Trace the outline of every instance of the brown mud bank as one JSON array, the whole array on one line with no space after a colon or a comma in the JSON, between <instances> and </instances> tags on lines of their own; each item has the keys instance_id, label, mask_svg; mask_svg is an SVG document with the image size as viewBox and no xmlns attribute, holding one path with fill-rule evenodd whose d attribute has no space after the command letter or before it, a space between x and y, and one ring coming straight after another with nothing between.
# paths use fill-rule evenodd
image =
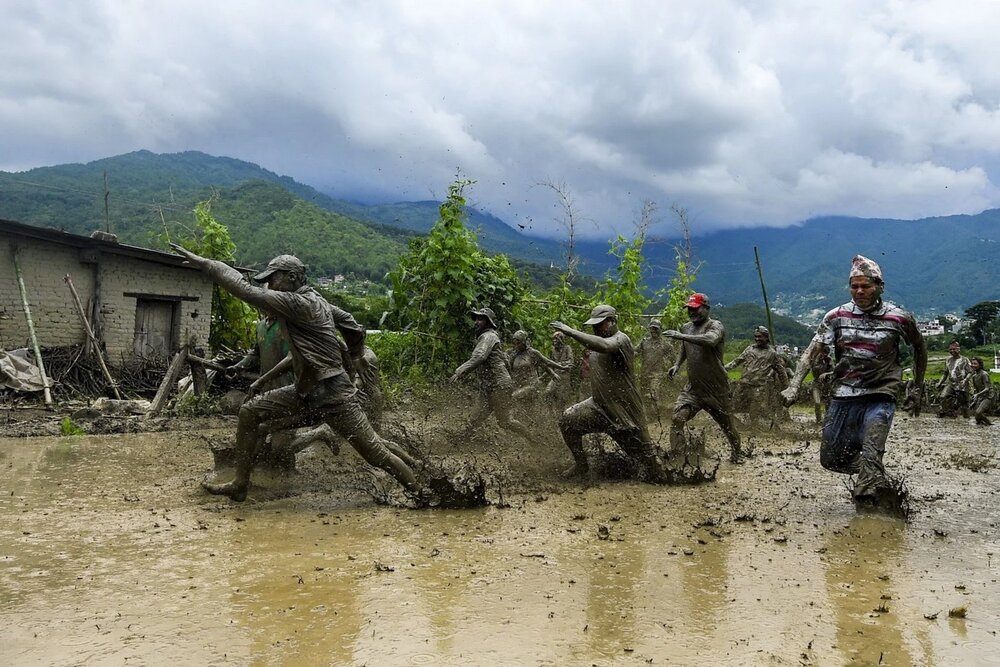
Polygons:
<instances>
[{"instance_id":1,"label":"brown mud bank","mask_svg":"<svg viewBox=\"0 0 1000 667\"><path fill-rule=\"evenodd\" d=\"M198 484L213 464L207 439L224 436L232 427L148 432L62 437L0 438L0 623L0 653L8 664L542 664L990 664L1000 643L997 456L1000 431L931 417L897 419L886 456L890 470L905 475L911 495L911 522L855 513L842 479L818 465L817 432L803 421L780 434L754 435L755 457L740 467L722 462L714 482L691 486L660 486L624 481L563 482L556 476L570 461L550 422L538 420L540 437L532 444L500 434L462 442L432 414L410 413L405 423L437 457L471 461L490 474L489 507L472 510L410 510L377 504L371 491L388 483L345 447L338 456L314 446L299 455L298 472L287 477L256 474L248 501L238 505L203 493ZM700 416L694 424L706 431L710 453L726 451L715 426Z\"/></svg>"}]
</instances>

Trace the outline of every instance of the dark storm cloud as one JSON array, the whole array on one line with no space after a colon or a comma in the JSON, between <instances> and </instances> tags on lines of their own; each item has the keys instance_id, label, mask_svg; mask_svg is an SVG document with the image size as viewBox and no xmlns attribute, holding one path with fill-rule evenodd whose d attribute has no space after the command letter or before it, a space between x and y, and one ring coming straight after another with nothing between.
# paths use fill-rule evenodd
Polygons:
<instances>
[{"instance_id":1,"label":"dark storm cloud","mask_svg":"<svg viewBox=\"0 0 1000 667\"><path fill-rule=\"evenodd\" d=\"M820 214L914 217L981 210L998 204L997 167L1000 144L1000 75L982 64L996 62L1000 8L989 2L965 2L960 13L948 2L624 2L536 3L382 2L202 3L180 0L169 3L16 3L5 9L4 67L0 72L0 169L16 170L55 163L90 160L142 148L163 152L198 150L252 161L345 198L422 199L442 194L458 168L478 182L470 194L481 207L540 232L557 228L553 194L540 181L564 182L582 213L599 223L593 234L627 230L642 199L685 206L695 214L701 230L722 226L789 223Z\"/></svg>"}]
</instances>

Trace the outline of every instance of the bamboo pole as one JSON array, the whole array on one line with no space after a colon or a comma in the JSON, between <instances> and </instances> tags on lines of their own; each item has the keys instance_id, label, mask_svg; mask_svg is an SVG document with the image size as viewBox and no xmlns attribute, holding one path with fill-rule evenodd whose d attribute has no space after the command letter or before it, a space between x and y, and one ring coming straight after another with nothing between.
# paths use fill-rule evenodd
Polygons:
<instances>
[{"instance_id":1,"label":"bamboo pole","mask_svg":"<svg viewBox=\"0 0 1000 667\"><path fill-rule=\"evenodd\" d=\"M51 406L53 402L50 387L50 382L45 370L29 305L25 286L18 258L19 252L18 247L11 242L10 247L13 257L14 266L22 303L27 322L29 334L32 343L34 355L42 377L44 398L45 404Z\"/></svg>"},{"instance_id":2,"label":"bamboo pole","mask_svg":"<svg viewBox=\"0 0 1000 667\"><path fill-rule=\"evenodd\" d=\"M79 296L69 274L65 274L63 281L68 285L73 297L86 333L94 348L101 368L105 377L108 381L117 399L122 400L122 396L115 381L108 368L104 359L101 349L94 332L89 322Z\"/></svg>"},{"instance_id":3,"label":"bamboo pole","mask_svg":"<svg viewBox=\"0 0 1000 667\"><path fill-rule=\"evenodd\" d=\"M777 346L777 341L776 334L773 327L772 320L772 316L770 308L759 255L758 249L755 245L754 250L757 271L759 276L764 302L766 313L771 344Z\"/></svg>"}]
</instances>

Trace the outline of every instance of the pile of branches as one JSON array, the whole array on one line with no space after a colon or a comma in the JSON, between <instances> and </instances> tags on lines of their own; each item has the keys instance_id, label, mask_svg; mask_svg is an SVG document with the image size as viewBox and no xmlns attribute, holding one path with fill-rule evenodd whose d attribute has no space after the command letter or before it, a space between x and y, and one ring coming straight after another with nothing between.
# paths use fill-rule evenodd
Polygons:
<instances>
[{"instance_id":1,"label":"pile of branches","mask_svg":"<svg viewBox=\"0 0 1000 667\"><path fill-rule=\"evenodd\" d=\"M42 350L46 371L52 384L52 394L58 398L75 398L114 395L95 355L86 353L83 344ZM154 395L166 370L168 361L159 359L137 359L111 370L122 394L130 396Z\"/></svg>"}]
</instances>

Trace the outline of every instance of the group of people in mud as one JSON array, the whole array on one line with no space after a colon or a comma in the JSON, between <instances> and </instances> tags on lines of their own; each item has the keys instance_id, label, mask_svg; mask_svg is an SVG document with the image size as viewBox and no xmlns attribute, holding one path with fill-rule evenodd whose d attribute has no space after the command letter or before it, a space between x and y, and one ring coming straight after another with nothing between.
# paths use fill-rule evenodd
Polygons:
<instances>
[{"instance_id":1,"label":"group of people in mud","mask_svg":"<svg viewBox=\"0 0 1000 667\"><path fill-rule=\"evenodd\" d=\"M514 416L517 402L546 403L557 408L559 430L573 462L563 475L580 478L591 471L583 436L594 433L607 434L634 463L639 478L654 483L670 483L679 468L699 465L705 441L690 436L685 425L703 409L718 424L728 444L730 462L741 463L753 453L741 438L734 415L734 401L749 407L750 418L775 419L797 400L803 379L811 372L817 420L828 403L822 430L821 465L834 472L858 475L852 494L859 507L892 506L900 489L886 473L882 461L899 394L905 389L904 408L920 410L927 361L926 347L913 315L882 299L884 284L879 264L860 255L853 257L849 274L850 301L828 312L793 370L772 345L767 327L756 328L753 343L728 365L723 362L725 331L721 322L710 317L710 301L704 293L692 293L686 303L689 321L678 330L663 330L659 320L650 321L648 334L636 346L618 326L618 313L610 304L595 307L579 329L559 321L552 322L552 357L532 347L527 331L515 332L510 352L503 349L498 318L488 306L470 312L477 338L471 355L450 377L454 383L475 372L478 382L478 399L463 436L468 436L493 413L501 428L532 441L532 430ZM365 344L365 331L348 312L330 304L306 282L304 265L292 255L276 256L252 283L225 263L201 257L175 244L176 251L235 296L259 308L266 316L258 328L258 360L265 369L240 410L236 435L236 474L228 483L204 482L205 490L240 501L246 498L253 466L268 441L299 426L314 426L314 431L289 437L294 442L306 439L346 440L368 463L392 475L418 505L435 505L434 491L421 476L422 462L376 430L381 410L376 357ZM954 347L943 384L956 403L979 413L990 381L978 360L967 361ZM687 382L678 393L670 417L667 447L652 438L648 424L659 417L664 379L674 377L686 366ZM589 377L589 395L579 401L573 380L574 354L570 339L582 348L581 366ZM912 379L905 387L899 353L903 345L912 349ZM743 379L732 394L727 370L743 365ZM284 345L275 347L271 331L277 323L284 334Z\"/></svg>"}]
</instances>

